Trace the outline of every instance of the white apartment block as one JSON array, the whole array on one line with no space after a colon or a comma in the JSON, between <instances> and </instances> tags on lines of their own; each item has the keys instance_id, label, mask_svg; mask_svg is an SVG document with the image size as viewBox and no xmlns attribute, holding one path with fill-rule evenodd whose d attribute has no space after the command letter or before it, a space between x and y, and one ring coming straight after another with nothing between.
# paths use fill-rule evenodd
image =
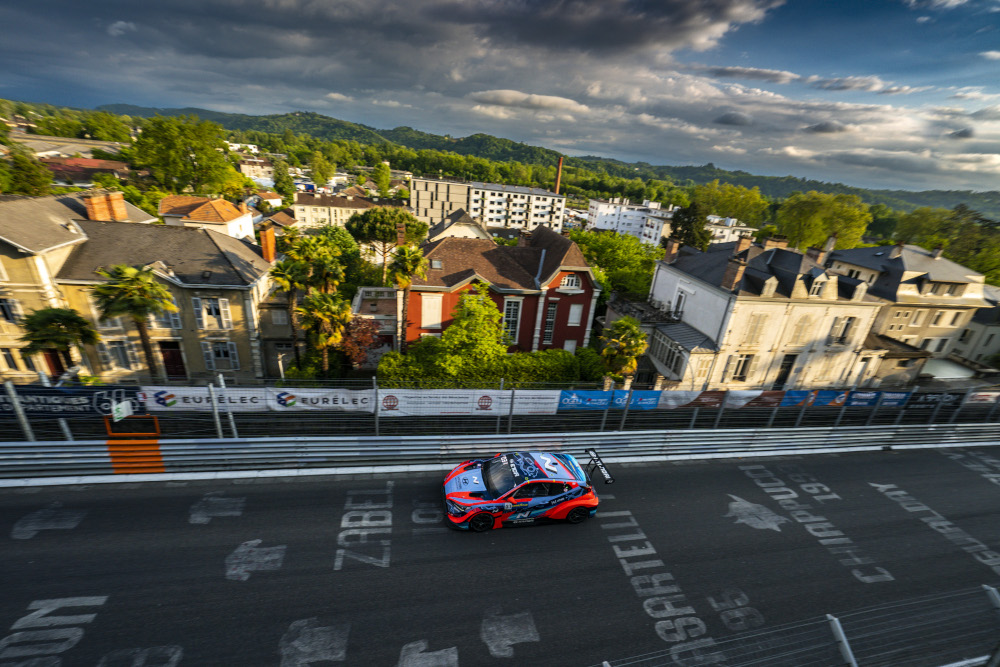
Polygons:
<instances>
[{"instance_id":1,"label":"white apartment block","mask_svg":"<svg viewBox=\"0 0 1000 667\"><path fill-rule=\"evenodd\" d=\"M759 228L749 227L735 218L710 215L706 217L706 227L711 234L711 244L722 243L728 243L738 241L741 237L752 236Z\"/></svg>"},{"instance_id":2,"label":"white apartment block","mask_svg":"<svg viewBox=\"0 0 1000 667\"><path fill-rule=\"evenodd\" d=\"M473 219L491 227L507 227L524 229L530 231L541 225L558 232L562 231L566 197L544 189L477 182L460 182L414 177L411 181L410 202L416 217L433 227L459 209L464 209Z\"/></svg>"},{"instance_id":3,"label":"white apartment block","mask_svg":"<svg viewBox=\"0 0 1000 667\"><path fill-rule=\"evenodd\" d=\"M614 198L608 200L589 200L587 230L605 230L633 236L648 244L655 245L660 244L660 239L668 237L670 233L670 223L675 207L671 206L663 210L659 202L645 200L642 205L632 204L628 199Z\"/></svg>"}]
</instances>

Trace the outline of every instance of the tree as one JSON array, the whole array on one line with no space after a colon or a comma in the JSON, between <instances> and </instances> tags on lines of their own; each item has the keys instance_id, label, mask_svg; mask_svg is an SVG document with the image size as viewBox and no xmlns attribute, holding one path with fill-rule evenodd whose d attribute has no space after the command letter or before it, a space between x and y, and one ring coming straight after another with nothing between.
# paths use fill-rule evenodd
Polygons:
<instances>
[{"instance_id":1,"label":"tree","mask_svg":"<svg viewBox=\"0 0 1000 667\"><path fill-rule=\"evenodd\" d=\"M352 318L351 305L335 295L321 292L315 292L306 296L298 310L303 327L310 332L312 346L321 353L323 374L327 375L329 371L329 350L341 343L345 328Z\"/></svg>"},{"instance_id":2,"label":"tree","mask_svg":"<svg viewBox=\"0 0 1000 667\"><path fill-rule=\"evenodd\" d=\"M335 165L331 164L321 152L317 151L313 153L310 165L311 167L313 182L318 186L322 186L326 185L335 173L336 169Z\"/></svg>"},{"instance_id":3,"label":"tree","mask_svg":"<svg viewBox=\"0 0 1000 667\"><path fill-rule=\"evenodd\" d=\"M403 289L402 321L400 341L400 351L405 353L407 344L408 310L411 287L414 277L425 278L428 262L419 248L411 246L402 246L396 248L390 269L393 273L393 277L399 288Z\"/></svg>"},{"instance_id":4,"label":"tree","mask_svg":"<svg viewBox=\"0 0 1000 667\"><path fill-rule=\"evenodd\" d=\"M362 317L354 317L347 326L340 348L351 362L354 367L359 367L365 364L371 351L381 346L381 342L378 325L373 320Z\"/></svg>"},{"instance_id":5,"label":"tree","mask_svg":"<svg viewBox=\"0 0 1000 667\"><path fill-rule=\"evenodd\" d=\"M35 354L47 349L55 349L61 354L66 368L73 366L71 351L72 346L92 345L98 343L99 337L93 325L76 310L69 308L47 308L39 310L34 310L18 323L27 332L19 339L27 344L22 349L22 354Z\"/></svg>"},{"instance_id":6,"label":"tree","mask_svg":"<svg viewBox=\"0 0 1000 667\"><path fill-rule=\"evenodd\" d=\"M389 166L383 162L376 164L372 172L371 177L378 189L380 197L388 197L391 184L391 172Z\"/></svg>"},{"instance_id":7,"label":"tree","mask_svg":"<svg viewBox=\"0 0 1000 667\"><path fill-rule=\"evenodd\" d=\"M43 165L22 147L18 146L11 149L9 172L9 178L5 194L18 194L36 197L50 194L53 177L52 172Z\"/></svg>"},{"instance_id":8,"label":"tree","mask_svg":"<svg viewBox=\"0 0 1000 667\"><path fill-rule=\"evenodd\" d=\"M942 208L920 207L899 217L895 230L894 237L898 242L924 245L926 243L935 244L947 236L947 229L952 213L947 209Z\"/></svg>"},{"instance_id":9,"label":"tree","mask_svg":"<svg viewBox=\"0 0 1000 667\"><path fill-rule=\"evenodd\" d=\"M296 191L295 185L289 173L289 165L283 160L278 158L273 161L274 183L274 188L276 192L282 195L283 201L286 205L290 204Z\"/></svg>"},{"instance_id":10,"label":"tree","mask_svg":"<svg viewBox=\"0 0 1000 667\"><path fill-rule=\"evenodd\" d=\"M891 239L900 220L901 213L884 204L879 203L870 206L869 209L872 216L872 221L869 225L866 231L868 235L875 236L885 239Z\"/></svg>"},{"instance_id":11,"label":"tree","mask_svg":"<svg viewBox=\"0 0 1000 667\"><path fill-rule=\"evenodd\" d=\"M822 247L830 236L837 235L837 248L852 248L857 247L872 218L867 205L856 195L830 194L811 191L804 194L799 193L791 196L778 209L776 222L781 233L787 237L789 246L803 250L809 247Z\"/></svg>"},{"instance_id":12,"label":"tree","mask_svg":"<svg viewBox=\"0 0 1000 667\"><path fill-rule=\"evenodd\" d=\"M664 256L663 248L643 243L636 237L606 232L574 230L568 237L580 247L589 265L601 269L612 290L623 293L648 294L656 261Z\"/></svg>"},{"instance_id":13,"label":"tree","mask_svg":"<svg viewBox=\"0 0 1000 667\"><path fill-rule=\"evenodd\" d=\"M684 244L704 251L708 246L711 240L711 234L706 227L706 220L708 213L700 202L696 201L687 207L675 210L671 222L671 236Z\"/></svg>"},{"instance_id":14,"label":"tree","mask_svg":"<svg viewBox=\"0 0 1000 667\"><path fill-rule=\"evenodd\" d=\"M741 186L729 184L720 184L717 178L712 182L694 187L693 200L702 205L707 213L727 217L734 217L749 226L756 227L764 220L770 204L763 196L757 186L751 189Z\"/></svg>"},{"instance_id":15,"label":"tree","mask_svg":"<svg viewBox=\"0 0 1000 667\"><path fill-rule=\"evenodd\" d=\"M165 286L158 282L151 267L136 267L120 264L96 272L108 281L91 289L101 319L124 317L131 319L139 334L147 366L154 381L158 376L148 329L148 318L168 311L173 312L177 311L170 292Z\"/></svg>"},{"instance_id":16,"label":"tree","mask_svg":"<svg viewBox=\"0 0 1000 667\"><path fill-rule=\"evenodd\" d=\"M84 114L81 133L95 140L105 141L126 142L131 140L129 128L120 117L103 111L98 111Z\"/></svg>"},{"instance_id":17,"label":"tree","mask_svg":"<svg viewBox=\"0 0 1000 667\"><path fill-rule=\"evenodd\" d=\"M297 305L299 291L305 289L305 282L307 278L307 271L302 262L286 259L275 264L270 271L271 277L280 290L286 294L286 307L291 331L296 367L301 369L301 360L299 348L299 326Z\"/></svg>"},{"instance_id":18,"label":"tree","mask_svg":"<svg viewBox=\"0 0 1000 667\"><path fill-rule=\"evenodd\" d=\"M389 253L400 244L417 244L426 236L428 229L427 223L420 221L402 208L374 207L351 216L346 225L347 231L360 243L369 243L373 248L376 255L382 257L382 281L384 285L387 277Z\"/></svg>"},{"instance_id":19,"label":"tree","mask_svg":"<svg viewBox=\"0 0 1000 667\"><path fill-rule=\"evenodd\" d=\"M614 321L612 325L606 329L599 338L602 344L601 354L604 359L608 369L612 374L631 375L637 370L638 359L647 349L646 335L641 331L639 321L631 317L624 317Z\"/></svg>"},{"instance_id":20,"label":"tree","mask_svg":"<svg viewBox=\"0 0 1000 667\"><path fill-rule=\"evenodd\" d=\"M225 156L226 145L223 130L218 124L188 116L168 117L157 116L145 121L142 132L132 148L133 160L136 166L148 168L152 177L167 190L174 192L193 191L197 193L215 189L229 180L235 170Z\"/></svg>"}]
</instances>

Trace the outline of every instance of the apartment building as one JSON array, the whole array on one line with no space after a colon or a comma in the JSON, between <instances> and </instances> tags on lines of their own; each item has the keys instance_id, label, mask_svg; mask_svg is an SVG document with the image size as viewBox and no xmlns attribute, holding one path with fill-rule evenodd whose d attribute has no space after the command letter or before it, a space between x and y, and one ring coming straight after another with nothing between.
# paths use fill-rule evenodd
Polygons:
<instances>
[{"instance_id":1,"label":"apartment building","mask_svg":"<svg viewBox=\"0 0 1000 667\"><path fill-rule=\"evenodd\" d=\"M590 200L587 213L587 230L603 230L636 237L646 243L655 245L660 243L660 239L668 237L670 233L670 221L675 207L671 206L663 210L659 202L645 200L641 205L633 204L626 198L613 198L609 200Z\"/></svg>"},{"instance_id":2,"label":"apartment building","mask_svg":"<svg viewBox=\"0 0 1000 667\"><path fill-rule=\"evenodd\" d=\"M340 194L333 195L315 192L297 192L293 209L298 229L316 228L331 225L343 227L352 215L380 206L406 208L406 201L390 199L371 199L359 196Z\"/></svg>"},{"instance_id":3,"label":"apartment building","mask_svg":"<svg viewBox=\"0 0 1000 667\"><path fill-rule=\"evenodd\" d=\"M471 217L487 226L525 229L530 231L540 226L544 226L556 232L562 232L566 197L544 189L477 182L462 182L414 177L411 181L410 202L416 217L433 227L460 209L465 210Z\"/></svg>"}]
</instances>

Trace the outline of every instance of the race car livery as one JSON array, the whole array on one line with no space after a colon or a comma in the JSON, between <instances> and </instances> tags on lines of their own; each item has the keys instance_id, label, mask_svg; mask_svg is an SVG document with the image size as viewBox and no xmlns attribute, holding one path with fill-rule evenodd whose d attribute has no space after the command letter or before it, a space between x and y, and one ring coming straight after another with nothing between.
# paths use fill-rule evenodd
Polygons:
<instances>
[{"instance_id":1,"label":"race car livery","mask_svg":"<svg viewBox=\"0 0 1000 667\"><path fill-rule=\"evenodd\" d=\"M451 471L444 480L446 514L453 527L480 532L504 526L534 523L545 520L565 520L571 523L578 523L595 514L599 501L591 482L590 476L572 455L552 452L510 452L498 454L492 458L466 461ZM607 484L613 480L595 452L589 451L592 467L598 464Z\"/></svg>"}]
</instances>

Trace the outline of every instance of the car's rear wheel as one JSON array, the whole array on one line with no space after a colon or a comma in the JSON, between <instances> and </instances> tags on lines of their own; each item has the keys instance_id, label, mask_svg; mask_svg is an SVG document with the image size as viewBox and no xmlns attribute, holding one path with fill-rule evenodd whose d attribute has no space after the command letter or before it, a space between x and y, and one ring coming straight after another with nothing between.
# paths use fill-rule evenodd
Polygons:
<instances>
[{"instance_id":1,"label":"car's rear wheel","mask_svg":"<svg viewBox=\"0 0 1000 667\"><path fill-rule=\"evenodd\" d=\"M487 513L479 513L472 517L469 522L469 529L474 532L484 532L493 528L494 522L493 516Z\"/></svg>"},{"instance_id":2,"label":"car's rear wheel","mask_svg":"<svg viewBox=\"0 0 1000 667\"><path fill-rule=\"evenodd\" d=\"M590 510L585 507L575 507L567 514L566 519L570 524L578 524L590 517Z\"/></svg>"}]
</instances>

